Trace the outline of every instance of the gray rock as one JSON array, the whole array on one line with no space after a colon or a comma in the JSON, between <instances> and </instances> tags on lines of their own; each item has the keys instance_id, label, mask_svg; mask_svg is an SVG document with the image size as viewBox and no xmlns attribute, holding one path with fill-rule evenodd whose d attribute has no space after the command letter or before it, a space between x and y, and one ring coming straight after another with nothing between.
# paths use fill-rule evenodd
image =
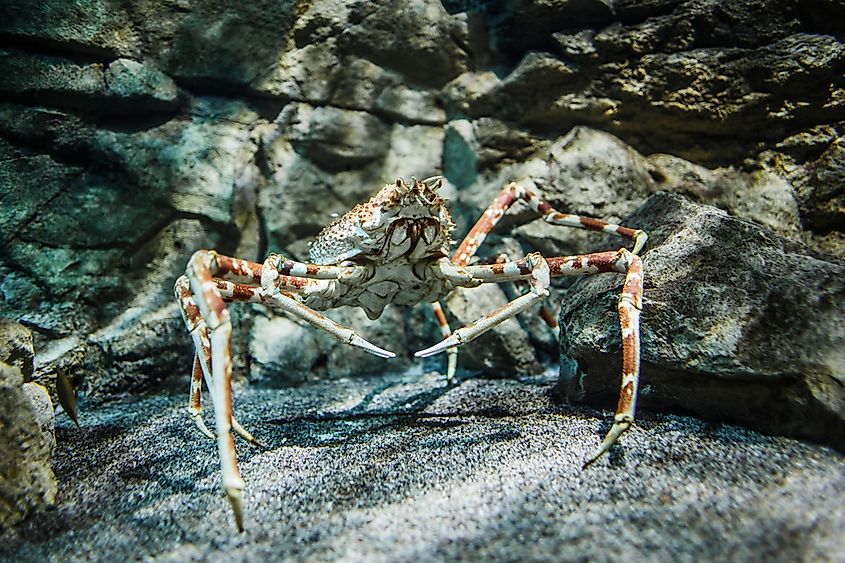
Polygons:
<instances>
[{"instance_id":1,"label":"gray rock","mask_svg":"<svg viewBox=\"0 0 845 563\"><path fill-rule=\"evenodd\" d=\"M432 3L421 0L389 0L380 4L362 3L357 6L350 25L339 37L340 46L345 50L357 53L383 67L396 70L409 78L411 82L429 86L441 86L468 69L469 54L467 48L470 34L464 17L448 15L440 3Z\"/></svg>"},{"instance_id":2,"label":"gray rock","mask_svg":"<svg viewBox=\"0 0 845 563\"><path fill-rule=\"evenodd\" d=\"M804 437L845 448L845 394L843 390L845 358L845 311L841 298L845 267L822 259L760 225L734 217L712 207L696 204L679 195L657 194L626 221L648 231L650 238L644 255L645 299L642 320L642 367L640 405L675 406L708 417L738 421L764 431ZM622 277L612 275L584 278L569 288L561 309L562 353L578 361L579 374L561 379L564 394L583 401L604 402L618 393L620 374L618 322L615 310Z\"/></svg>"},{"instance_id":3,"label":"gray rock","mask_svg":"<svg viewBox=\"0 0 845 563\"><path fill-rule=\"evenodd\" d=\"M305 45L301 48L288 50L283 53L279 62L273 66L273 70L254 85L257 91L263 94L303 101L316 105L326 103L329 99L335 80L333 76L339 64L334 45L334 39L329 39L318 43Z\"/></svg>"},{"instance_id":4,"label":"gray rock","mask_svg":"<svg viewBox=\"0 0 845 563\"><path fill-rule=\"evenodd\" d=\"M803 167L805 172L795 179L802 222L805 227L816 231L845 230L845 145L840 136L830 143L819 157L811 160Z\"/></svg>"},{"instance_id":5,"label":"gray rock","mask_svg":"<svg viewBox=\"0 0 845 563\"><path fill-rule=\"evenodd\" d=\"M250 367L249 382L265 385L290 386L304 382L313 373L312 369L320 358L322 352L315 334L316 330L309 325L304 326L283 316L273 317L258 316L252 325L249 341Z\"/></svg>"},{"instance_id":6,"label":"gray rock","mask_svg":"<svg viewBox=\"0 0 845 563\"><path fill-rule=\"evenodd\" d=\"M24 381L28 381L32 378L34 351L32 333L25 327L8 319L0 318L0 362L16 368L21 372Z\"/></svg>"},{"instance_id":7,"label":"gray rock","mask_svg":"<svg viewBox=\"0 0 845 563\"><path fill-rule=\"evenodd\" d=\"M644 415L609 456L583 472L580 463L598 443L610 413L560 407L550 401L553 381L539 378L519 381L473 379L446 389L440 377L398 377L392 376L311 384L284 391L235 387L235 414L270 447L258 450L238 441L240 465L245 482L246 535L236 533L227 501L221 494L217 448L187 421L185 396L167 394L105 405L89 412L91 431L83 432L61 423L55 463L61 486L60 506L0 536L0 556L18 560L66 561L83 554L91 560L151 559L169 561L233 558L239 560L576 560L785 561L834 559L845 550L841 531L845 516L841 500L845 487L841 455L827 448L676 415Z\"/></svg>"},{"instance_id":8,"label":"gray rock","mask_svg":"<svg viewBox=\"0 0 845 563\"><path fill-rule=\"evenodd\" d=\"M178 102L179 90L174 81L160 70L148 63L143 63L127 59L119 59L109 64L104 73L105 92L107 97L117 97L124 103L131 106L135 111L148 110L174 109Z\"/></svg>"},{"instance_id":9,"label":"gray rock","mask_svg":"<svg viewBox=\"0 0 845 563\"><path fill-rule=\"evenodd\" d=\"M516 374L535 374L543 371L544 367L537 357L533 344L517 319L512 318L505 321L489 332L459 349L459 358L463 367L481 370L486 373L495 373L505 365ZM478 320L485 315L505 305L508 299L502 289L496 285L488 284L474 288L456 290L443 302L454 319L451 323L453 329Z\"/></svg>"},{"instance_id":10,"label":"gray rock","mask_svg":"<svg viewBox=\"0 0 845 563\"><path fill-rule=\"evenodd\" d=\"M48 430L40 425L45 417L39 416L24 387L22 375L18 369L0 362L0 460L0 529L19 524L22 520L55 505L57 485L50 463L51 442L47 436Z\"/></svg>"},{"instance_id":11,"label":"gray rock","mask_svg":"<svg viewBox=\"0 0 845 563\"><path fill-rule=\"evenodd\" d=\"M44 386L34 382L27 382L22 385L23 391L31 404L35 422L40 430L43 437L50 447L51 455L56 445L55 430L55 411L50 394Z\"/></svg>"},{"instance_id":12,"label":"gray rock","mask_svg":"<svg viewBox=\"0 0 845 563\"><path fill-rule=\"evenodd\" d=\"M81 63L68 59L38 56L8 50L0 53L0 72L7 76L0 90L13 99L25 100L34 97L40 98L52 105L101 113L138 113L175 110L178 100L178 88L172 79L150 63L142 63L128 59L118 59L106 66L100 63Z\"/></svg>"},{"instance_id":13,"label":"gray rock","mask_svg":"<svg viewBox=\"0 0 845 563\"><path fill-rule=\"evenodd\" d=\"M700 201L726 210L734 215L750 219L767 227L788 238L798 239L801 228L801 220L795 190L785 178L768 170L756 170L750 173L732 168L719 168L711 170L671 155L659 154L648 156L648 162L654 167L649 171L657 186L662 189L684 194Z\"/></svg>"},{"instance_id":14,"label":"gray rock","mask_svg":"<svg viewBox=\"0 0 845 563\"><path fill-rule=\"evenodd\" d=\"M303 104L296 104L285 115L285 120L290 126L290 141L297 152L326 171L335 172L361 167L384 155L389 147L389 127L372 114L361 111L352 111L326 106L316 108Z\"/></svg>"}]
</instances>

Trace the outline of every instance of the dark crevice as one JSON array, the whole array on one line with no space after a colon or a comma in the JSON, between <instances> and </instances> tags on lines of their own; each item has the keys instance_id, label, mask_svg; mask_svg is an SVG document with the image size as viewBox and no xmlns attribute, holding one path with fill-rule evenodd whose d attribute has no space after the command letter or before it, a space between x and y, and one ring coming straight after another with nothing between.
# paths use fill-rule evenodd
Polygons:
<instances>
[{"instance_id":1,"label":"dark crevice","mask_svg":"<svg viewBox=\"0 0 845 563\"><path fill-rule=\"evenodd\" d=\"M100 63L106 65L120 57L117 52L92 45L71 41L60 41L45 37L37 37L29 35L17 35L0 32L0 49L13 49L30 54L35 55L60 58L78 64Z\"/></svg>"},{"instance_id":2,"label":"dark crevice","mask_svg":"<svg viewBox=\"0 0 845 563\"><path fill-rule=\"evenodd\" d=\"M91 120L102 117L108 120L131 119L146 120L160 124L172 118L178 110L178 104L157 100L148 96L121 97L102 94L89 94L69 91L61 92L49 90L36 90L19 94L7 93L0 93L0 103L8 103L29 107L40 106L44 108L65 111L72 115Z\"/></svg>"},{"instance_id":3,"label":"dark crevice","mask_svg":"<svg viewBox=\"0 0 845 563\"><path fill-rule=\"evenodd\" d=\"M41 156L48 156L57 163L73 168L80 168L85 169L92 164L93 160L88 147L80 147L76 151L69 147L56 145L51 139L45 137L41 143L30 137L16 134L8 130L1 130L0 139L6 140L10 145L17 146L33 152L29 154L23 154L16 158L26 159Z\"/></svg>"}]
</instances>

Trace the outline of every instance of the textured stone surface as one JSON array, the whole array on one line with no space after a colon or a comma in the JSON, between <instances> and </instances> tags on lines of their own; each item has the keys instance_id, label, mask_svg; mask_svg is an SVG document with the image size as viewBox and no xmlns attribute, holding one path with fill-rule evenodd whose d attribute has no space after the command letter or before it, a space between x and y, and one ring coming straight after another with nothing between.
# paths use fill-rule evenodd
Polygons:
<instances>
[{"instance_id":1,"label":"textured stone surface","mask_svg":"<svg viewBox=\"0 0 845 563\"><path fill-rule=\"evenodd\" d=\"M21 372L24 381L28 381L32 378L34 358L33 338L31 332L23 326L7 319L0 318L0 361L17 369Z\"/></svg>"},{"instance_id":2,"label":"textured stone surface","mask_svg":"<svg viewBox=\"0 0 845 563\"><path fill-rule=\"evenodd\" d=\"M34 404L23 385L22 375L16 367L0 362L0 521L0 529L18 524L23 520L54 505L57 491L57 484L50 463L52 427L40 426L49 422L44 419L43 411Z\"/></svg>"},{"instance_id":3,"label":"textured stone surface","mask_svg":"<svg viewBox=\"0 0 845 563\"><path fill-rule=\"evenodd\" d=\"M61 423L55 464L61 485L58 508L0 536L0 555L17 560L62 561L79 557L99 562L125 559L348 560L678 560L797 561L836 560L845 550L843 539L845 479L842 456L827 448L674 415L651 415L647 410L610 456L582 472L581 462L598 443L611 413L561 407L550 401L554 378L520 381L464 380L458 388L445 389L440 378L410 376L325 382L284 391L236 387L236 414L270 447L263 451L239 444L241 465L246 483L246 535L236 533L220 484L216 447L187 421L185 393L121 402L91 410L86 431Z\"/></svg>"},{"instance_id":4,"label":"textured stone surface","mask_svg":"<svg viewBox=\"0 0 845 563\"><path fill-rule=\"evenodd\" d=\"M736 218L715 208L691 202L682 196L663 193L654 196L627 220L650 233L643 259L645 278L644 307L642 317L642 365L640 405L672 406L715 418L737 420L764 431L806 437L845 448L845 305L840 297L845 293L845 266L816 257L806 247L792 243L756 223ZM596 276L575 283L564 298L561 314L562 337L561 350L579 363L579 373L563 384L564 392L573 398L616 397L619 384L619 330L615 312L621 276Z\"/></svg>"},{"instance_id":5,"label":"textured stone surface","mask_svg":"<svg viewBox=\"0 0 845 563\"><path fill-rule=\"evenodd\" d=\"M833 256L845 256L842 208L843 30L845 13L840 2L655 0L525 0L493 3L419 0L280 2L261 0L236 9L224 2L62 1L7 2L0 7L0 66L7 75L0 92L0 314L32 328L37 352L33 378L52 390L56 369L64 369L80 393L81 404L154 387L191 369L191 349L170 294L192 251L204 246L258 261L270 250L305 259L309 241L328 222L397 177L444 175L460 237L506 182L523 179L543 190L558 209L621 221L657 190L678 191L764 225L786 238ZM440 334L424 308L394 312L373 323L345 310L338 317L366 336L399 352L401 359L381 363L312 333L302 338L318 345L297 356L279 342L275 319L259 308L234 306L235 377L270 385L412 367L443 371L445 357L411 363L409 353L437 342ZM493 373L529 371L557 348L535 319L523 316L486 340L469 344L462 367ZM532 215L520 203L482 249L482 258L539 251L554 255L614 248L620 242L540 224L515 227ZM476 293L471 312L456 299L450 318L454 326L514 295L509 287ZM556 280L550 305L555 308L568 282Z\"/></svg>"}]
</instances>

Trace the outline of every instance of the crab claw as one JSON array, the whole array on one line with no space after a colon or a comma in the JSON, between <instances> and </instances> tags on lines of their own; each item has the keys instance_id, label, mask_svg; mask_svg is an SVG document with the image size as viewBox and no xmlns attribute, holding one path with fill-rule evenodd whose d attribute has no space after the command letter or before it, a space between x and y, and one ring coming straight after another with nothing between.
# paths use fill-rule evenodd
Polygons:
<instances>
[{"instance_id":1,"label":"crab claw","mask_svg":"<svg viewBox=\"0 0 845 563\"><path fill-rule=\"evenodd\" d=\"M428 357L434 355L461 344L462 340L459 334L455 332L447 338L436 344L426 349L415 352L414 356L421 358Z\"/></svg>"},{"instance_id":2,"label":"crab claw","mask_svg":"<svg viewBox=\"0 0 845 563\"><path fill-rule=\"evenodd\" d=\"M362 349L374 355L384 358L392 358L396 356L396 354L388 350L379 347L369 342L360 336L353 333L348 342L351 345Z\"/></svg>"}]
</instances>

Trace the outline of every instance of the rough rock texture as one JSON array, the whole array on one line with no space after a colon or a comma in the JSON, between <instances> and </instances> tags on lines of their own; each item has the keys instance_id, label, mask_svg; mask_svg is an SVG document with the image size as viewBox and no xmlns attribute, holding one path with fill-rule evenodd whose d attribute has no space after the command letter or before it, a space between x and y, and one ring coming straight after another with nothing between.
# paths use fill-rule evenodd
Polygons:
<instances>
[{"instance_id":1,"label":"rough rock texture","mask_svg":"<svg viewBox=\"0 0 845 563\"><path fill-rule=\"evenodd\" d=\"M757 223L734 217L710 206L697 204L679 195L661 193L651 197L628 221L649 233L648 250L644 253L645 299L642 317L642 365L640 405L672 406L713 418L740 421L763 431L810 438L845 448L845 302L845 265L824 260L800 244L793 243ZM562 352L578 361L578 373L563 381L564 392L575 399L616 396L619 385L619 330L615 312L622 276L597 276L577 281L566 294L561 311Z\"/></svg>"},{"instance_id":2,"label":"rough rock texture","mask_svg":"<svg viewBox=\"0 0 845 563\"><path fill-rule=\"evenodd\" d=\"M18 524L24 519L54 505L57 492L57 483L51 466L52 428L52 407L44 408L44 399L50 404L44 388L32 383L24 384L20 369L0 362L0 453L0 529Z\"/></svg>"},{"instance_id":3,"label":"rough rock texture","mask_svg":"<svg viewBox=\"0 0 845 563\"><path fill-rule=\"evenodd\" d=\"M32 378L34 353L33 344L33 337L30 331L23 326L15 322L0 318L0 361L19 370L22 375L24 381L28 381Z\"/></svg>"},{"instance_id":4,"label":"rough rock texture","mask_svg":"<svg viewBox=\"0 0 845 563\"><path fill-rule=\"evenodd\" d=\"M202 436L186 418L184 393L120 402L90 410L87 431L61 423L56 466L61 485L58 509L26 522L19 530L0 535L0 555L15 560L63 561L81 558L92 561L137 560L337 560L358 561L445 560L760 561L838 561L845 552L843 495L845 487L842 456L828 448L675 415L644 415L609 456L583 472L580 463L598 443L611 414L563 407L550 402L555 376L519 381L467 380L447 390L439 377L410 375L324 382L282 392L252 386L235 389L236 410L242 422L270 445L263 451L239 444L246 494L246 534L237 534L222 492L215 443Z\"/></svg>"},{"instance_id":5,"label":"rough rock texture","mask_svg":"<svg viewBox=\"0 0 845 563\"><path fill-rule=\"evenodd\" d=\"M779 235L841 260L845 257L842 125L845 118L845 7L829 0L766 2L759 0L531 0L488 2L411 0L282 2L262 0L235 7L225 2L62 0L0 4L0 66L6 78L0 86L0 317L17 320L34 331L37 354L33 378L51 390L56 370L62 369L80 391L82 404L155 387L191 368L191 349L172 297L172 286L194 249L209 247L257 261L273 250L301 259L322 226L397 177L444 175L459 233L464 233L502 186L513 179L534 183L560 210L622 221L657 190L675 190L776 230ZM361 355L257 307L235 306L235 375L263 385L290 385L317 378L403 370L412 365L443 371L445 358L413 363L410 353L438 341L437 325L421 310L391 311L374 324L350 310L329 313L401 355L389 364ZM558 350L550 334L526 316L466 348L462 367L497 374L531 373ZM616 247L620 242L538 224L515 228L531 214L520 204L483 251L484 257L517 256L536 249L553 256ZM515 293L508 287L454 298L448 318L456 326ZM762 294L779 284L774 277L760 280ZM569 282L556 280L552 307ZM772 339L778 338L776 325L759 326Z\"/></svg>"}]
</instances>

